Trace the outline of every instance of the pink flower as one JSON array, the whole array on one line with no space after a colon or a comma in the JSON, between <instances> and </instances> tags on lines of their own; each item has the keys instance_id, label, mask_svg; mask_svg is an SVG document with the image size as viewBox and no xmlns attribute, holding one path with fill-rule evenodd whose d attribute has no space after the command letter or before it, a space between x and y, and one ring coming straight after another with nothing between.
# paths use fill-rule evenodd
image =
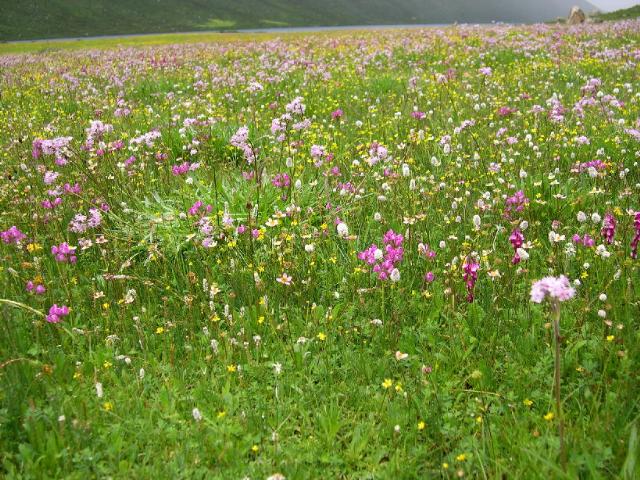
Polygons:
<instances>
[{"instance_id":1,"label":"pink flower","mask_svg":"<svg viewBox=\"0 0 640 480\"><path fill-rule=\"evenodd\" d=\"M570 283L567 277L563 275L559 277L546 277L537 281L532 285L531 294L531 300L535 303L541 303L547 296L554 301L562 302L573 298L575 294L575 289L571 287Z\"/></svg>"}]
</instances>

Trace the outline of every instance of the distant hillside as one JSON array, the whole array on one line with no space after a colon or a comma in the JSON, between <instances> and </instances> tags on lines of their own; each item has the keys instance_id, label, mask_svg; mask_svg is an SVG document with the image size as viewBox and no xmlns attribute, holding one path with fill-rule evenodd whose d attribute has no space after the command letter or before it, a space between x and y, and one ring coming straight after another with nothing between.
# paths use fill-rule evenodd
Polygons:
<instances>
[{"instance_id":1,"label":"distant hillside","mask_svg":"<svg viewBox=\"0 0 640 480\"><path fill-rule=\"evenodd\" d=\"M611 12L605 13L600 13L594 16L595 19L600 20L616 20L631 19L640 17L640 4L631 7L626 9L622 9Z\"/></svg>"},{"instance_id":2,"label":"distant hillside","mask_svg":"<svg viewBox=\"0 0 640 480\"><path fill-rule=\"evenodd\" d=\"M0 0L0 40L6 40L165 32L298 26L439 23L473 23L497 21L512 22L536 22L567 15L572 5L577 4L588 12L595 8L585 0L273 0Z\"/></svg>"}]
</instances>

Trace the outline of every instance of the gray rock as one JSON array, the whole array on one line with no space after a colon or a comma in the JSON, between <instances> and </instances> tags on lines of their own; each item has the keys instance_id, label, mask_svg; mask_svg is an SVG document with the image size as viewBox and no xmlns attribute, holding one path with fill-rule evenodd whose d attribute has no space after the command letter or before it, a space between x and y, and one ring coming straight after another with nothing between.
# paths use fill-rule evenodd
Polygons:
<instances>
[{"instance_id":1,"label":"gray rock","mask_svg":"<svg viewBox=\"0 0 640 480\"><path fill-rule=\"evenodd\" d=\"M584 23L586 20L586 16L582 9L577 6L573 6L570 12L567 22L570 25L575 25Z\"/></svg>"}]
</instances>

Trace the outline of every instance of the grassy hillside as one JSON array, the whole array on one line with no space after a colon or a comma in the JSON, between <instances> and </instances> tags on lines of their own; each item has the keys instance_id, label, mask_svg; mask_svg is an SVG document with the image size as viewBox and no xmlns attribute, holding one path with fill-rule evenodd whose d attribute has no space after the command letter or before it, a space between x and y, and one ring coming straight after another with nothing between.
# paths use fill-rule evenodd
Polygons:
<instances>
[{"instance_id":1,"label":"grassy hillside","mask_svg":"<svg viewBox=\"0 0 640 480\"><path fill-rule=\"evenodd\" d=\"M536 2L505 0L460 0L453 2L449 0L326 0L322 2L309 0L103 0L0 0L0 40L5 40L168 32L318 25L390 24L506 21L511 22L533 22L567 14L572 4L577 3L587 10L594 8L584 0L543 0Z\"/></svg>"},{"instance_id":2,"label":"grassy hillside","mask_svg":"<svg viewBox=\"0 0 640 480\"><path fill-rule=\"evenodd\" d=\"M594 16L594 18L601 20L605 20L612 21L618 20L631 19L640 17L640 4L631 7L626 9L617 10L612 12L605 13L601 13Z\"/></svg>"}]
</instances>

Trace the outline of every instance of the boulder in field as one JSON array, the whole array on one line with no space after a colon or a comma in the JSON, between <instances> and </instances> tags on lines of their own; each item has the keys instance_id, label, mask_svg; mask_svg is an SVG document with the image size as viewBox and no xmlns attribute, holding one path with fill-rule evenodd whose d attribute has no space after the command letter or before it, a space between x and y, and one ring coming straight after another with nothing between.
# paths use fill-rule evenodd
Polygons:
<instances>
[{"instance_id":1,"label":"boulder in field","mask_svg":"<svg viewBox=\"0 0 640 480\"><path fill-rule=\"evenodd\" d=\"M577 6L573 6L570 12L567 23L570 25L575 25L584 23L586 20L586 16L582 9Z\"/></svg>"}]
</instances>

